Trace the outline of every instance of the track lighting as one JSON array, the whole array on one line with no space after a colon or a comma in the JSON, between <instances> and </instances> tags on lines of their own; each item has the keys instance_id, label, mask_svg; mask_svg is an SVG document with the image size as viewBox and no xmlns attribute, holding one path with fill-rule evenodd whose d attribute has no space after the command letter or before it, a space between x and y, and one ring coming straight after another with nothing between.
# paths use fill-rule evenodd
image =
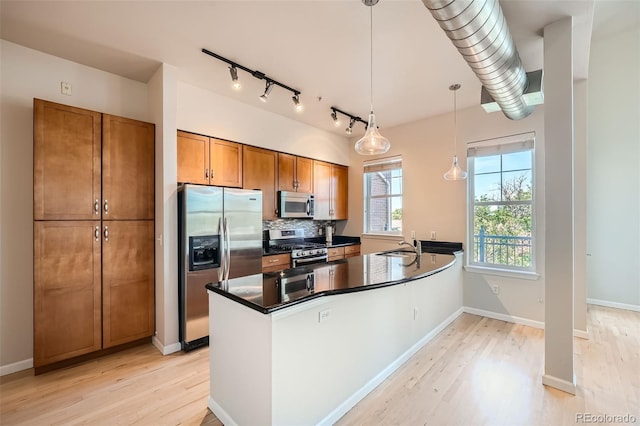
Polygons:
<instances>
[{"instance_id":1,"label":"track lighting","mask_svg":"<svg viewBox=\"0 0 640 426\"><path fill-rule=\"evenodd\" d=\"M303 104L300 101L299 97L299 93L295 93L293 97L292 96L292 100L294 104L294 108L296 112L302 112L304 108Z\"/></svg>"},{"instance_id":2,"label":"track lighting","mask_svg":"<svg viewBox=\"0 0 640 426\"><path fill-rule=\"evenodd\" d=\"M229 67L229 69L232 81L232 86L235 90L239 90L241 88L241 84L238 78L237 70L236 66L233 65Z\"/></svg>"},{"instance_id":3,"label":"track lighting","mask_svg":"<svg viewBox=\"0 0 640 426\"><path fill-rule=\"evenodd\" d=\"M274 83L272 81L268 80L266 82L265 89L263 94L259 96L259 98L261 101L266 103L268 99L267 99L269 94L272 89Z\"/></svg>"},{"instance_id":4,"label":"track lighting","mask_svg":"<svg viewBox=\"0 0 640 426\"><path fill-rule=\"evenodd\" d=\"M240 89L241 85L238 76L237 70L240 69L250 74L257 79L266 81L265 89L263 94L258 97L262 102L266 102L270 92L275 84L276 85L293 93L292 101L293 100L295 111L300 112L304 110L303 105L300 101L300 91L279 82L266 75L262 72L257 70L252 70L246 67L228 59L208 50L203 48L201 50L203 53L229 64L229 69L232 81L232 87L235 89Z\"/></svg>"},{"instance_id":5,"label":"track lighting","mask_svg":"<svg viewBox=\"0 0 640 426\"><path fill-rule=\"evenodd\" d=\"M345 130L346 134L351 136L353 127L356 122L362 122L366 127L367 123L360 117L346 112L334 106L331 109L331 117L333 121L335 126L338 127L342 124L338 117L338 113L342 114L348 117L350 121L349 120L349 125Z\"/></svg>"}]
</instances>

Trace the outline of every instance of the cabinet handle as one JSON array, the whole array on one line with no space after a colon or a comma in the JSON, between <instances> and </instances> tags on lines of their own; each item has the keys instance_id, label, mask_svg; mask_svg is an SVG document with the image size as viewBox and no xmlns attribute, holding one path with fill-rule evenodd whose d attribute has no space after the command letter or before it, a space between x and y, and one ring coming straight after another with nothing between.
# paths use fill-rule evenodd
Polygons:
<instances>
[{"instance_id":1,"label":"cabinet handle","mask_svg":"<svg viewBox=\"0 0 640 426\"><path fill-rule=\"evenodd\" d=\"M215 175L215 170L212 169L210 175L210 179L213 180Z\"/></svg>"},{"instance_id":2,"label":"cabinet handle","mask_svg":"<svg viewBox=\"0 0 640 426\"><path fill-rule=\"evenodd\" d=\"M205 169L205 179L209 179L209 170L207 169Z\"/></svg>"},{"instance_id":3,"label":"cabinet handle","mask_svg":"<svg viewBox=\"0 0 640 426\"><path fill-rule=\"evenodd\" d=\"M279 260L274 260L272 259L267 262L272 263L277 263L278 261Z\"/></svg>"},{"instance_id":4,"label":"cabinet handle","mask_svg":"<svg viewBox=\"0 0 640 426\"><path fill-rule=\"evenodd\" d=\"M95 226L95 240L99 242L100 234L99 226Z\"/></svg>"},{"instance_id":5,"label":"cabinet handle","mask_svg":"<svg viewBox=\"0 0 640 426\"><path fill-rule=\"evenodd\" d=\"M108 226L105 225L104 230L104 237L105 241L108 241L109 239L109 235Z\"/></svg>"},{"instance_id":6,"label":"cabinet handle","mask_svg":"<svg viewBox=\"0 0 640 426\"><path fill-rule=\"evenodd\" d=\"M109 208L108 201L106 198L104 201L104 211L105 215L107 215L109 211Z\"/></svg>"},{"instance_id":7,"label":"cabinet handle","mask_svg":"<svg viewBox=\"0 0 640 426\"><path fill-rule=\"evenodd\" d=\"M96 199L94 205L95 214L98 215L100 214L100 204L99 199Z\"/></svg>"}]
</instances>

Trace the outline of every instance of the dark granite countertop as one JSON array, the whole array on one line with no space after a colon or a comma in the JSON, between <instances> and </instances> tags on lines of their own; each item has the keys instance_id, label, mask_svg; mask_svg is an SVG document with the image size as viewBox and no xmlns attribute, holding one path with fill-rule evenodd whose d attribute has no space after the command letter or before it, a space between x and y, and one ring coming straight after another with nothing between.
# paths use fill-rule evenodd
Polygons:
<instances>
[{"instance_id":1,"label":"dark granite countertop","mask_svg":"<svg viewBox=\"0 0 640 426\"><path fill-rule=\"evenodd\" d=\"M206 285L207 289L265 314L326 295L347 293L367 290L404 283L440 272L454 264L455 256L451 254L443 254L423 253L418 263L414 252L408 251L396 256L389 256L378 253L353 257L332 262L316 264L276 272L253 275L229 280L225 286L220 283L211 283ZM310 288L312 280L314 288Z\"/></svg>"},{"instance_id":2,"label":"dark granite countertop","mask_svg":"<svg viewBox=\"0 0 640 426\"><path fill-rule=\"evenodd\" d=\"M313 237L305 238L304 241L319 244L325 244L327 248L336 247L355 245L361 244L360 237L340 236L337 235L333 237L331 244L326 244L326 240L324 236L322 237ZM288 253L292 250L284 250L278 249L271 247L263 246L263 255L267 256Z\"/></svg>"}]
</instances>

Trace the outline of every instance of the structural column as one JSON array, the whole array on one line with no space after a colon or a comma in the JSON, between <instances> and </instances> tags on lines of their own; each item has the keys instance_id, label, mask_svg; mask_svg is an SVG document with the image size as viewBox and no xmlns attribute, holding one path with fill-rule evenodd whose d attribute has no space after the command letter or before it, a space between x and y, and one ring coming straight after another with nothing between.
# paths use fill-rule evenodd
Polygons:
<instances>
[{"instance_id":1,"label":"structural column","mask_svg":"<svg viewBox=\"0 0 640 426\"><path fill-rule=\"evenodd\" d=\"M574 263L573 240L573 77L572 52L572 18L568 17L548 25L544 29L545 147L545 221L546 225L545 236L545 369L542 383L575 395L575 380L573 366L573 323L574 319L573 270Z\"/></svg>"}]
</instances>

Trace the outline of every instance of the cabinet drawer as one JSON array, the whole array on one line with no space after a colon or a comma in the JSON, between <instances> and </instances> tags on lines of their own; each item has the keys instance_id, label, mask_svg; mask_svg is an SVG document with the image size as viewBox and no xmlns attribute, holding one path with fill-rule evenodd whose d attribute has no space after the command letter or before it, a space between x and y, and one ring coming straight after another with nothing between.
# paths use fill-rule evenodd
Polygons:
<instances>
[{"instance_id":1,"label":"cabinet drawer","mask_svg":"<svg viewBox=\"0 0 640 426\"><path fill-rule=\"evenodd\" d=\"M336 260L344 258L345 252L345 247L331 247L333 248L328 248L328 259L329 261Z\"/></svg>"},{"instance_id":2,"label":"cabinet drawer","mask_svg":"<svg viewBox=\"0 0 640 426\"><path fill-rule=\"evenodd\" d=\"M347 246L344 247L344 251L345 257L350 257L360 255L360 246L358 243L357 245L353 245Z\"/></svg>"},{"instance_id":3,"label":"cabinet drawer","mask_svg":"<svg viewBox=\"0 0 640 426\"><path fill-rule=\"evenodd\" d=\"M267 256L263 256L262 261L262 272L276 271L290 268L291 260L291 256L288 252L283 254L273 255Z\"/></svg>"}]
</instances>

